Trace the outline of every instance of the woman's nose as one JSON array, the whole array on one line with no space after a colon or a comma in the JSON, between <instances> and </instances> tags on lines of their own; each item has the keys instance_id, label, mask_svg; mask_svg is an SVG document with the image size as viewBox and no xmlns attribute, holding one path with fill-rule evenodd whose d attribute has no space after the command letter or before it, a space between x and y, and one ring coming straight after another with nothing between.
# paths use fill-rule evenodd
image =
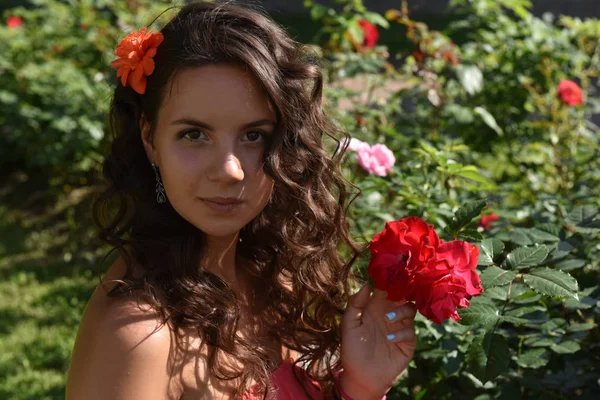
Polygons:
<instances>
[{"instance_id":1,"label":"woman's nose","mask_svg":"<svg viewBox=\"0 0 600 400\"><path fill-rule=\"evenodd\" d=\"M229 152L221 156L215 154L210 170L208 171L207 178L213 181L236 182L244 180L244 172L240 161L233 153Z\"/></svg>"}]
</instances>

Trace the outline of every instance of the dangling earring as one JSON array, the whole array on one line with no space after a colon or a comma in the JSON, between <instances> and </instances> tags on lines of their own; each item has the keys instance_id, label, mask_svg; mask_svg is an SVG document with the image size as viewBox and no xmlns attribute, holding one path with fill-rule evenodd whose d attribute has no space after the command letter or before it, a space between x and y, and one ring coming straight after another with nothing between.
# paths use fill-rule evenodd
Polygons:
<instances>
[{"instance_id":1,"label":"dangling earring","mask_svg":"<svg viewBox=\"0 0 600 400\"><path fill-rule=\"evenodd\" d=\"M152 162L152 166L155 172L156 178L156 199L157 203L162 204L166 202L166 195L163 184L160 177L159 168L153 163Z\"/></svg>"}]
</instances>

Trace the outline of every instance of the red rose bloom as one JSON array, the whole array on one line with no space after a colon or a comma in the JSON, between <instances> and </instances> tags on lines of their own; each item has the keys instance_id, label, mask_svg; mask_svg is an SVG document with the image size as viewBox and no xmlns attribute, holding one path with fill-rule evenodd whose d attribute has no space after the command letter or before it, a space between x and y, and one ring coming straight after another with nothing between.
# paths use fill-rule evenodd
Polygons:
<instances>
[{"instance_id":1,"label":"red rose bloom","mask_svg":"<svg viewBox=\"0 0 600 400\"><path fill-rule=\"evenodd\" d=\"M388 299L398 301L407 298L409 289L413 289L411 283L427 266L435 255L435 249L439 246L440 240L432 225L428 225L418 217L408 217L398 221L394 221L386 223L385 229L376 235L369 246L372 256L368 269L368 273L373 279L376 288L388 291Z\"/></svg>"},{"instance_id":2,"label":"red rose bloom","mask_svg":"<svg viewBox=\"0 0 600 400\"><path fill-rule=\"evenodd\" d=\"M379 32L376 26L364 19L359 20L359 25L361 26L363 33L363 41L362 46L367 49L372 48L377 44L379 37Z\"/></svg>"},{"instance_id":3,"label":"red rose bloom","mask_svg":"<svg viewBox=\"0 0 600 400\"><path fill-rule=\"evenodd\" d=\"M19 17L17 16L7 17L7 27L10 29L14 29L19 27L23 25L23 20Z\"/></svg>"},{"instance_id":4,"label":"red rose bloom","mask_svg":"<svg viewBox=\"0 0 600 400\"><path fill-rule=\"evenodd\" d=\"M439 324L443 319L452 318L456 321L460 319L456 309L469 306L469 298L483 292L479 276L476 271L480 249L475 245L462 241L442 242L433 228L418 217L409 217L401 220L386 223L385 229L374 237L369 247L372 256L367 273L372 277L376 288L387 291L389 300L396 301L404 300L413 301L422 315Z\"/></svg>"},{"instance_id":5,"label":"red rose bloom","mask_svg":"<svg viewBox=\"0 0 600 400\"><path fill-rule=\"evenodd\" d=\"M479 225L483 227L484 229L489 231L491 228L490 222L497 221L499 218L497 214L491 213L492 214L482 216L479 222Z\"/></svg>"},{"instance_id":6,"label":"red rose bloom","mask_svg":"<svg viewBox=\"0 0 600 400\"><path fill-rule=\"evenodd\" d=\"M574 82L570 80L564 80L564 79L560 81L558 88L557 94L561 101L565 104L572 106L579 105L583 104L583 92L581 88Z\"/></svg>"},{"instance_id":7,"label":"red rose bloom","mask_svg":"<svg viewBox=\"0 0 600 400\"><path fill-rule=\"evenodd\" d=\"M466 293L470 296L476 295L483 292L479 276L475 270L478 263L479 253L479 249L476 245L461 241L452 241L448 242L443 242L438 248L436 252L436 260L432 267L435 273L444 274L448 273L461 278L466 289Z\"/></svg>"},{"instance_id":8,"label":"red rose bloom","mask_svg":"<svg viewBox=\"0 0 600 400\"><path fill-rule=\"evenodd\" d=\"M464 282L459 276L448 274L436 280L427 281L421 284L419 290L415 291L415 304L421 314L437 324L441 324L444 319L452 318L457 321L461 319L456 310L457 308L464 308L469 306L468 293L467 295Z\"/></svg>"}]
</instances>

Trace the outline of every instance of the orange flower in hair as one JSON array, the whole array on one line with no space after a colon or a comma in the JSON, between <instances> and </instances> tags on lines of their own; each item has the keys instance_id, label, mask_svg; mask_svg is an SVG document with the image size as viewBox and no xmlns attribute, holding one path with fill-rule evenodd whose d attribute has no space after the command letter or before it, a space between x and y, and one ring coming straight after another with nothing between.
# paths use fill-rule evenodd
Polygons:
<instances>
[{"instance_id":1,"label":"orange flower in hair","mask_svg":"<svg viewBox=\"0 0 600 400\"><path fill-rule=\"evenodd\" d=\"M146 31L145 27L138 32L134 32L127 35L120 43L117 47L114 54L120 58L113 61L110 66L112 68L118 68L116 76L121 78L121 82L123 86L129 86L135 91L140 94L144 94L146 87L146 77L153 73L155 66L153 58L155 56L157 47L161 44L164 38L161 32Z\"/></svg>"}]
</instances>

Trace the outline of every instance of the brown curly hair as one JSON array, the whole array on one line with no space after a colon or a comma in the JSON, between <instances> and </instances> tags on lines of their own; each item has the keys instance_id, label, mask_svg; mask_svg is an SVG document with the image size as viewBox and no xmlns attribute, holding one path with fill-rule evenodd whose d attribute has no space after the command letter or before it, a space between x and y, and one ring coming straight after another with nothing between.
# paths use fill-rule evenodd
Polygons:
<instances>
[{"instance_id":1,"label":"brown curly hair","mask_svg":"<svg viewBox=\"0 0 600 400\"><path fill-rule=\"evenodd\" d=\"M332 367L338 360L340 339L338 324L348 298L351 267L361 249L350 237L346 213L356 187L342 176L341 165L350 137L324 115L322 103L323 77L315 57L261 11L236 5L230 2L194 2L183 7L161 31L165 38L154 57L155 71L148 77L146 93L140 96L130 88L116 84L110 110L111 149L103 164L103 174L109 184L94 204L94 219L100 230L100 237L121 254L128 266L123 282L108 293L112 296L139 295L156 310L175 332L194 328L206 346L208 374L222 380L237 380L235 396L248 390L252 381L258 382L260 391L266 396L269 390L268 373L277 366L269 365L265 343L274 338L301 355L297 361L328 391L332 380ZM180 71L209 64L242 64L258 78L277 112L277 126L264 154L264 170L275 182L272 200L258 216L241 230L237 253L252 262L248 272L262 308L257 316L269 338L241 338L235 335L241 315L236 294L217 275L197 269L206 245L202 232L183 218L168 204L155 204L155 177L142 144L139 121L143 114L151 126L155 126L161 101L173 78ZM224 356L234 357L243 368L234 368L224 362ZM323 138L333 138L333 155L328 154ZM143 277L133 277L133 263L143 271ZM343 249L350 260L343 261L339 251ZM282 285L282 276L290 285Z\"/></svg>"}]
</instances>

